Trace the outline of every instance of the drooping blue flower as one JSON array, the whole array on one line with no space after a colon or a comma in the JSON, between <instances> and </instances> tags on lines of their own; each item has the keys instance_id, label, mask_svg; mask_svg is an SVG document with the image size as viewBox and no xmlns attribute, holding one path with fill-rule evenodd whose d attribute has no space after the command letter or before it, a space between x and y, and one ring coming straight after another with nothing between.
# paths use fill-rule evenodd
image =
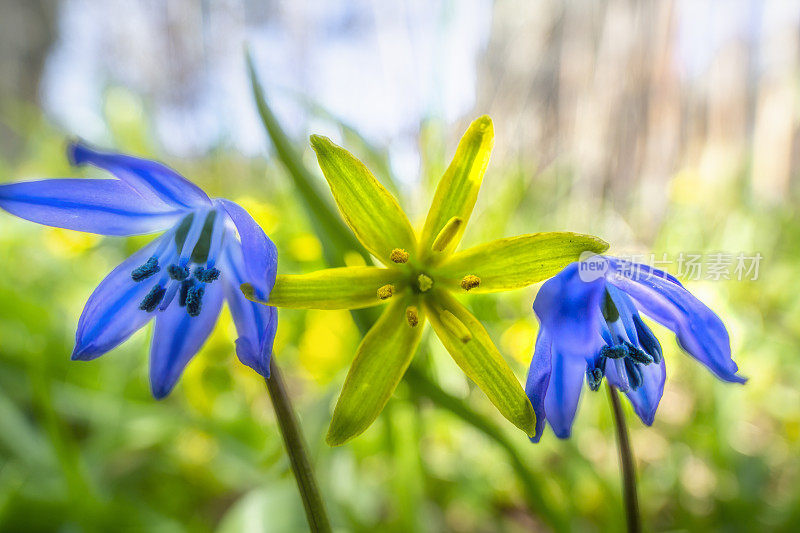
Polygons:
<instances>
[{"instance_id":1,"label":"drooping blue flower","mask_svg":"<svg viewBox=\"0 0 800 533\"><path fill-rule=\"evenodd\" d=\"M226 199L210 199L201 189L167 167L156 162L130 156L96 151L78 142L67 149L73 165L90 164L110 172L118 179L53 179L0 185L0 207L12 214L39 224L104 235L120 236L165 232L119 265L96 288L85 305L78 324L72 360L89 360L99 357L127 339L155 317L150 364L150 379L153 396L160 399L171 391L189 360L195 355L213 330L224 300L228 303L237 329L236 352L240 361L266 378L277 324L276 309L248 301L238 287L248 281L266 302L275 282L277 259L275 246L243 208Z\"/></svg>"},{"instance_id":2,"label":"drooping blue flower","mask_svg":"<svg viewBox=\"0 0 800 533\"><path fill-rule=\"evenodd\" d=\"M744 384L745 379L737 375L738 367L731 357L728 332L718 316L689 292L671 275L648 266L606 256L594 256L590 260L573 263L542 285L533 305L540 327L526 385L526 391L538 417L534 443L540 440L547 420L559 438L569 438L585 377L589 389L597 390L605 376L610 384L626 394L636 413L646 425L651 425L664 389L665 365L660 344L650 329L641 319L639 311L673 331L681 347L721 380Z\"/></svg>"}]
</instances>

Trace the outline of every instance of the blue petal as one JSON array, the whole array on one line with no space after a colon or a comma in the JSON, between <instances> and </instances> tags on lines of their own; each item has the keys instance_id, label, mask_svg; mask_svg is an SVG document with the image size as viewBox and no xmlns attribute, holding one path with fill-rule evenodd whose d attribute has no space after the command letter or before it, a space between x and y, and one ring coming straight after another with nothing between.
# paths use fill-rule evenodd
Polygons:
<instances>
[{"instance_id":1,"label":"blue petal","mask_svg":"<svg viewBox=\"0 0 800 533\"><path fill-rule=\"evenodd\" d=\"M277 327L277 310L273 307L249 301L243 295L240 289L241 283L245 282L243 261L241 247L237 242L228 246L225 256L226 263L225 270L225 297L231 312L239 336L236 342L236 353L241 362L253 369L265 378L269 378L269 364Z\"/></svg>"},{"instance_id":2,"label":"blue petal","mask_svg":"<svg viewBox=\"0 0 800 533\"><path fill-rule=\"evenodd\" d=\"M274 244L266 235L260 227L242 207L235 203L224 199L219 199L218 202L222 204L235 225L240 237L244 266L243 279L253 286L256 297L263 301L267 301L275 282L277 267L277 251Z\"/></svg>"},{"instance_id":3,"label":"blue petal","mask_svg":"<svg viewBox=\"0 0 800 533\"><path fill-rule=\"evenodd\" d=\"M650 266L645 264L636 263L610 256L599 256L609 264L611 270L615 272L621 272L630 278L634 278L638 276L645 277L655 276L670 281L675 284L682 287L682 285L679 280L667 272Z\"/></svg>"},{"instance_id":4,"label":"blue petal","mask_svg":"<svg viewBox=\"0 0 800 533\"><path fill-rule=\"evenodd\" d=\"M88 300L80 317L76 334L76 343L72 356L73 360L90 360L100 356L122 343L151 319L152 315L138 308L140 302L151 289L153 284L146 281L136 283L131 278L131 271L145 262L153 253L162 239L172 237L171 233L152 242L131 256L113 270L97 287Z\"/></svg>"},{"instance_id":5,"label":"blue petal","mask_svg":"<svg viewBox=\"0 0 800 533\"><path fill-rule=\"evenodd\" d=\"M570 437L572 426L576 413L586 368L586 361L564 356L553 350L551 362L551 373L545 401L545 408L547 420L550 424L555 434L561 439Z\"/></svg>"},{"instance_id":6,"label":"blue petal","mask_svg":"<svg viewBox=\"0 0 800 533\"><path fill-rule=\"evenodd\" d=\"M221 309L223 298L223 290L220 283L212 283L207 286L203 299L201 311L198 316L190 317L184 307L180 307L176 300L164 311L157 314L151 349L150 364L150 377L152 394L157 399L162 399L173 389L183 370L193 356L197 353L213 330Z\"/></svg>"},{"instance_id":7,"label":"blue petal","mask_svg":"<svg viewBox=\"0 0 800 533\"><path fill-rule=\"evenodd\" d=\"M117 180L71 179L51 179L0 185L0 207L21 218L45 225L104 235L130 235L148 233L162 230L176 223L183 212L172 207L148 202L124 183Z\"/></svg>"},{"instance_id":8,"label":"blue petal","mask_svg":"<svg viewBox=\"0 0 800 533\"><path fill-rule=\"evenodd\" d=\"M607 281L632 297L636 304L643 312L675 333L682 348L712 371L716 376L725 381L743 383L746 379L736 375L738 368L731 356L729 337L726 328L717 315L679 284L660 276L635 275L630 278L624 271L614 268L607 277Z\"/></svg>"},{"instance_id":9,"label":"blue petal","mask_svg":"<svg viewBox=\"0 0 800 533\"><path fill-rule=\"evenodd\" d=\"M153 203L161 203L180 208L189 208L208 205L211 201L201 189L171 169L157 162L120 154L96 151L82 143L72 143L68 149L68 154L74 165L90 164L105 170L125 182L146 200Z\"/></svg>"},{"instance_id":10,"label":"blue petal","mask_svg":"<svg viewBox=\"0 0 800 533\"><path fill-rule=\"evenodd\" d=\"M615 304L620 314L620 320L622 321L628 340L631 344L647 353L658 363L662 358L662 351L660 343L650 329L642 320L639 313L631 299L628 295L612 285L608 284L606 288Z\"/></svg>"},{"instance_id":11,"label":"blue petal","mask_svg":"<svg viewBox=\"0 0 800 533\"><path fill-rule=\"evenodd\" d=\"M547 331L552 343L554 354L578 358L585 361L593 359L604 342L601 336L601 328L605 322L602 316L600 305L604 292L605 282L602 276L585 282L579 270L581 263L572 263L554 277L544 283L537 294L533 308L543 328Z\"/></svg>"},{"instance_id":12,"label":"blue petal","mask_svg":"<svg viewBox=\"0 0 800 533\"><path fill-rule=\"evenodd\" d=\"M627 391L626 394L631 402L636 413L645 425L649 426L653 423L656 411L663 394L666 374L664 361L663 359L658 363L654 363L647 365L640 365L643 378L643 383L638 389Z\"/></svg>"},{"instance_id":13,"label":"blue petal","mask_svg":"<svg viewBox=\"0 0 800 533\"><path fill-rule=\"evenodd\" d=\"M536 416L536 422L535 435L530 439L535 443L539 443L544 430L546 419L545 399L547 394L551 371L551 343L546 333L540 328L527 379L525 391L533 406Z\"/></svg>"}]
</instances>

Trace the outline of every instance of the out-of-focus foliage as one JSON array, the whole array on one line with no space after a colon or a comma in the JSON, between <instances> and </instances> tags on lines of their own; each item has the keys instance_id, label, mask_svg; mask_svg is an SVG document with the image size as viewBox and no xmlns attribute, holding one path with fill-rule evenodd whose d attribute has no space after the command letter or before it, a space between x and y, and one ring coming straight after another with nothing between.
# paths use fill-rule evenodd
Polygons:
<instances>
[{"instance_id":1,"label":"out-of-focus foliage","mask_svg":"<svg viewBox=\"0 0 800 533\"><path fill-rule=\"evenodd\" d=\"M159 403L150 397L147 382L148 328L108 355L89 363L69 362L75 325L83 303L99 279L145 240L104 238L40 227L0 213L0 530L82 530L299 531L306 525L264 387L256 375L236 362L232 349L234 329L227 313L172 395ZM789 208L761 206L746 194L746 172L716 174L712 195L691 194L705 182L689 169L675 176L666 192L669 204L651 247L672 254L687 250L759 251L764 256L760 280L694 283L689 286L725 319L731 330L735 357L750 380L744 388L721 383L681 354L667 331L660 328L668 367L668 386L652 429L630 417L645 521L654 529L792 529L800 517L800 361L800 305L795 295L800 257L800 225ZM430 531L527 531L543 524L527 510L517 477L504 452L477 430L412 393L404 382L372 428L346 446L332 449L323 444L326 425L360 335L347 312L282 310L275 353L290 383L334 523L343 531ZM571 441L557 441L549 430L536 446L503 420L457 369L433 335L424 337L420 353L425 367L442 387L503 427L537 477L550 510L577 531L611 530L622 523L616 454L605 395L585 394ZM140 105L134 97L115 95L118 106L108 106L109 147L164 160L212 193L233 198L251 211L280 248L280 273L308 272L324 267L321 249L286 175L272 159L245 159L223 146L200 160L165 158L151 142L147 124L129 107ZM579 215L584 207L570 196L569 173L531 172L527 165L491 165L463 246L522 232L571 229L615 240L603 218ZM25 142L15 162L2 161L0 180L100 174L69 168L63 153L65 133L53 129L34 109L22 108L2 118ZM535 288L494 297L475 295L467 299L522 381L537 328L530 306ZM437 124L429 124L423 132L424 175L440 173L453 149ZM366 158L368 149L355 141L347 148ZM564 223L584 219L584 226L564 227Z\"/></svg>"}]
</instances>

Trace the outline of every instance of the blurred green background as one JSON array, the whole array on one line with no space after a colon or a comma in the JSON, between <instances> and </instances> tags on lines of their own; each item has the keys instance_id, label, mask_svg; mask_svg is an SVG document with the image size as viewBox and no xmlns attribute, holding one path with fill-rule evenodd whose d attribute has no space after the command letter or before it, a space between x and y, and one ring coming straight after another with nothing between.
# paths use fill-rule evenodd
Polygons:
<instances>
[{"instance_id":1,"label":"blurred green background","mask_svg":"<svg viewBox=\"0 0 800 533\"><path fill-rule=\"evenodd\" d=\"M370 2L107 2L23 0L0 3L0 181L102 174L67 166L65 140L78 135L103 147L162 160L215 195L228 197L247 207L279 247L281 273L301 273L325 267L322 251L299 197L258 120L244 69L243 43L248 41L271 103L330 201L305 140L310 131L330 135L370 165L421 224L435 186L470 118L488 112L496 122L496 148L463 245L534 231L569 230L601 235L617 254L665 253L675 274L680 253L762 254L758 280L688 280L685 284L725 320L747 386L725 385L680 352L668 330L656 326L666 353L668 381L655 423L648 429L635 418L627 403L646 529L664 531L795 531L800 520L800 305L796 296L800 266L800 221L794 211L798 195L800 4L775 1L683 1L401 2L379 7ZM227 312L170 397L157 403L149 394L147 371L149 327L98 361L69 362L75 328L83 303L102 277L149 238L105 238L38 226L0 214L0 531L303 531L305 520L264 385L233 356L234 327ZM620 531L623 522L616 452L606 395L584 393L571 440L559 441L549 430L536 446L503 420L453 363L435 337L426 334L415 365L499 432L491 438L405 380L374 426L343 448L329 449L323 442L331 410L360 337L349 312L281 310L275 354L289 382L333 521L339 531ZM538 326L530 308L536 287L467 300L523 381ZM527 487L511 454L520 458L536 484Z\"/></svg>"}]
</instances>

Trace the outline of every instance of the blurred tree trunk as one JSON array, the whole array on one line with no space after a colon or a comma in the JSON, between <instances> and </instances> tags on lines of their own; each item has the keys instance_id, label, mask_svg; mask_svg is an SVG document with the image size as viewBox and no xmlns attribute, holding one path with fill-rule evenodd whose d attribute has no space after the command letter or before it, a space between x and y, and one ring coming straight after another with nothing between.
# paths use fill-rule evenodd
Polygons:
<instances>
[{"instance_id":1,"label":"blurred tree trunk","mask_svg":"<svg viewBox=\"0 0 800 533\"><path fill-rule=\"evenodd\" d=\"M12 107L22 102L38 104L39 98L39 85L48 51L54 40L57 15L57 0L3 0L0 4L0 118L8 115ZM11 130L4 120L0 120L0 156L7 158L14 158L22 146L21 140L15 132Z\"/></svg>"}]
</instances>

